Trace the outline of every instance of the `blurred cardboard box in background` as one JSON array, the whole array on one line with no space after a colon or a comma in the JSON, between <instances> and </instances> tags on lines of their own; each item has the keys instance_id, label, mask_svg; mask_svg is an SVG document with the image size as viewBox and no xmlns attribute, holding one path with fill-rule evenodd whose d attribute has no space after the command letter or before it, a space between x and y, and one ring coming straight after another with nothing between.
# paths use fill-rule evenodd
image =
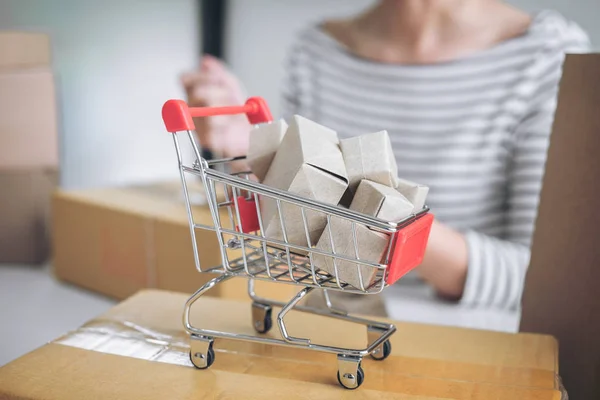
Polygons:
<instances>
[{"instance_id":1,"label":"blurred cardboard box in background","mask_svg":"<svg viewBox=\"0 0 600 400\"><path fill-rule=\"evenodd\" d=\"M57 173L53 170L40 169L29 171L0 171L0 223L0 261L9 263L39 264L46 261L49 251L49 235L48 222L50 213L49 198L57 183Z\"/></svg>"},{"instance_id":2,"label":"blurred cardboard box in background","mask_svg":"<svg viewBox=\"0 0 600 400\"><path fill-rule=\"evenodd\" d=\"M50 40L48 36L44 34L30 32L8 31L4 31L0 33L0 68L10 68L8 69L45 66L49 66L51 62L51 51Z\"/></svg>"},{"instance_id":3,"label":"blurred cardboard box in background","mask_svg":"<svg viewBox=\"0 0 600 400\"><path fill-rule=\"evenodd\" d=\"M43 263L48 257L49 205L50 195L58 180L58 152L57 111L54 78L50 65L50 42L48 36L42 34L15 32L0 32L0 182L2 189L0 196L0 262L31 264Z\"/></svg>"},{"instance_id":4,"label":"blurred cardboard box in background","mask_svg":"<svg viewBox=\"0 0 600 400\"><path fill-rule=\"evenodd\" d=\"M144 288L157 288L192 293L216 275L206 273L200 274L195 267L189 224L180 181L175 181L151 185L55 192L52 206L53 232L53 265L56 276L60 279L118 299L123 299ZM196 229L196 237L202 270L222 265L219 243L214 231ZM243 300L247 300L247 280L243 278L234 278L215 287L207 294ZM257 294L288 301L300 289L296 286L256 282ZM212 226L213 222L208 205L195 205L193 211L196 223ZM201 182L188 181L188 188L193 199L204 200L204 191Z\"/></svg>"},{"instance_id":5,"label":"blurred cardboard box in background","mask_svg":"<svg viewBox=\"0 0 600 400\"><path fill-rule=\"evenodd\" d=\"M57 117L54 78L51 70L47 68L35 68L31 69L20 69L0 70L0 169L58 167Z\"/></svg>"}]
</instances>

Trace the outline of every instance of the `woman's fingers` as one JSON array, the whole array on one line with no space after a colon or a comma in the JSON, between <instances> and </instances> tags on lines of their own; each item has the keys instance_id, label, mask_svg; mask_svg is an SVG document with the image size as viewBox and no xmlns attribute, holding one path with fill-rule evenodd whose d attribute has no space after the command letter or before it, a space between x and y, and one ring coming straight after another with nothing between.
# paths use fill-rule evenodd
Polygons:
<instances>
[{"instance_id":1,"label":"woman's fingers","mask_svg":"<svg viewBox=\"0 0 600 400\"><path fill-rule=\"evenodd\" d=\"M180 78L187 95L189 105L199 107L215 107L241 104L245 101L246 97L236 76L228 70L224 63L214 57L208 55L203 57L198 70L182 74ZM247 149L247 134L250 126L244 115L229 115L194 119L197 134L202 147L210 149L216 153L230 156L244 154Z\"/></svg>"}]
</instances>

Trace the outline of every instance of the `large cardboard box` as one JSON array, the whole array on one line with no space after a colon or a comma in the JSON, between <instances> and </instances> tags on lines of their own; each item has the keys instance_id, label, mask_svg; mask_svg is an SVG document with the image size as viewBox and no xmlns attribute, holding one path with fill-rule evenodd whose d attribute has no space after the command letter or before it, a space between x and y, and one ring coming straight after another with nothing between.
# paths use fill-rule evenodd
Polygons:
<instances>
[{"instance_id":1,"label":"large cardboard box","mask_svg":"<svg viewBox=\"0 0 600 400\"><path fill-rule=\"evenodd\" d=\"M0 169L37 168L58 167L58 150L57 117L54 78L52 72L46 68L20 69L0 70Z\"/></svg>"},{"instance_id":2,"label":"large cardboard box","mask_svg":"<svg viewBox=\"0 0 600 400\"><path fill-rule=\"evenodd\" d=\"M182 329L181 314L187 295L153 290L143 291L78 329L0 368L0 398L37 400L102 399L294 399L348 398L379 399L560 400L561 396L557 370L558 346L551 336L531 334L512 334L396 322L398 330L391 338L392 354L384 361L362 360L366 380L357 391L348 391L338 386L336 356L300 348L281 347L220 339L215 340L215 363L207 370L198 370L190 365L188 339ZM314 342L352 348L364 347L367 337L365 327L333 319L301 313L290 313L288 322L289 332L294 336L311 337ZM255 335L251 323L251 309L247 303L211 298L201 298L192 310L191 324L200 327ZM267 336L279 337L278 329L272 329Z\"/></svg>"},{"instance_id":3,"label":"large cardboard box","mask_svg":"<svg viewBox=\"0 0 600 400\"><path fill-rule=\"evenodd\" d=\"M558 340L561 348L560 369L571 399L600 399L600 248L599 244L600 232L600 116L600 54L567 55L561 82L557 108L532 247L532 256L526 279L522 305L521 331L553 334Z\"/></svg>"},{"instance_id":4,"label":"large cardboard box","mask_svg":"<svg viewBox=\"0 0 600 400\"><path fill-rule=\"evenodd\" d=\"M41 33L14 31L2 31L0 34L0 68L25 68L51 65L51 54L50 41L48 36Z\"/></svg>"},{"instance_id":5,"label":"large cardboard box","mask_svg":"<svg viewBox=\"0 0 600 400\"><path fill-rule=\"evenodd\" d=\"M49 250L50 196L57 183L57 174L55 170L33 169L35 170L26 170L0 171L0 263L39 264L48 260Z\"/></svg>"},{"instance_id":6,"label":"large cardboard box","mask_svg":"<svg viewBox=\"0 0 600 400\"><path fill-rule=\"evenodd\" d=\"M51 190L58 182L58 148L57 119L54 78L49 66L50 60L50 49L48 36L40 34L17 32L0 32L0 256L0 262L24 264L40 264L48 259L48 214Z\"/></svg>"},{"instance_id":7,"label":"large cardboard box","mask_svg":"<svg viewBox=\"0 0 600 400\"><path fill-rule=\"evenodd\" d=\"M118 299L123 299L144 288L158 288L192 293L216 275L198 272L195 266L189 225L180 181L145 186L68 191L58 191L54 194L52 207L53 227L53 265L55 274L58 278ZM216 234L212 231L196 229L196 237L202 269L223 265ZM288 301L300 288L290 285L257 282L257 294ZM209 294L247 300L247 279L235 278L209 292ZM193 210L196 223L212 226L212 219L208 205L197 205ZM188 182L191 196L197 200L204 198L201 182ZM233 251L232 256L242 256Z\"/></svg>"}]
</instances>

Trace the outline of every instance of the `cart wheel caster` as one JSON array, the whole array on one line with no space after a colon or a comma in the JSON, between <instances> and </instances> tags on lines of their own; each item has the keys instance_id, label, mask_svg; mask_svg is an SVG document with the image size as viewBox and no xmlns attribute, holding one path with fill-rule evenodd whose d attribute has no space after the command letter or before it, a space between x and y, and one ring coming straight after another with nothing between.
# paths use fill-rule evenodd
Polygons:
<instances>
[{"instance_id":1,"label":"cart wheel caster","mask_svg":"<svg viewBox=\"0 0 600 400\"><path fill-rule=\"evenodd\" d=\"M272 327L272 308L271 306L258 303L252 303L252 309L253 325L256 331L262 334L267 333Z\"/></svg>"},{"instance_id":2,"label":"cart wheel caster","mask_svg":"<svg viewBox=\"0 0 600 400\"><path fill-rule=\"evenodd\" d=\"M356 389L364 382L364 372L361 366L361 362L362 358L351 356L345 356L339 353L338 358L338 367L337 378L340 385L345 388L351 390Z\"/></svg>"},{"instance_id":3,"label":"cart wheel caster","mask_svg":"<svg viewBox=\"0 0 600 400\"><path fill-rule=\"evenodd\" d=\"M364 380L364 371L359 363L355 379L352 375L353 374L345 373L343 379L340 375L340 371L337 372L337 378L340 385L346 389L352 390L356 389L361 386Z\"/></svg>"},{"instance_id":4,"label":"cart wheel caster","mask_svg":"<svg viewBox=\"0 0 600 400\"><path fill-rule=\"evenodd\" d=\"M206 369L210 367L214 362L215 358L215 353L213 347L213 340L209 338L197 336L192 335L191 339L190 354L190 360L194 366L198 369Z\"/></svg>"},{"instance_id":5,"label":"cart wheel caster","mask_svg":"<svg viewBox=\"0 0 600 400\"><path fill-rule=\"evenodd\" d=\"M379 361L385 360L391 353L392 349L391 342L387 340L384 342L379 346L370 354L373 359Z\"/></svg>"}]
</instances>

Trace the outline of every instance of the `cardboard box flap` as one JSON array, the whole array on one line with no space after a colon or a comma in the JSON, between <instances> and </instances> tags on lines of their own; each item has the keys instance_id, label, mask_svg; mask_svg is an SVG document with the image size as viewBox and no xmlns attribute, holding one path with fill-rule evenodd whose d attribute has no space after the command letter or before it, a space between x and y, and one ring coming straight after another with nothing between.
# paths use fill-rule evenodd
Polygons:
<instances>
[{"instance_id":1,"label":"cardboard box flap","mask_svg":"<svg viewBox=\"0 0 600 400\"><path fill-rule=\"evenodd\" d=\"M561 350L560 369L566 387L572 399L600 399L600 298L598 287L600 280L600 213L597 208L600 203L600 159L598 155L600 142L600 54L566 55L544 178L532 247L531 260L526 277L522 305L521 331L553 334L559 341Z\"/></svg>"},{"instance_id":2,"label":"cardboard box flap","mask_svg":"<svg viewBox=\"0 0 600 400\"><path fill-rule=\"evenodd\" d=\"M360 393L363 399L401 398L486 400L491 398L504 399L558 400L561 396L555 380L556 343L550 337L539 335L518 335L415 324L398 323L398 332L392 336L393 353L385 362L363 360L366 378L358 392L346 392L337 385L335 356L305 349L266 345L220 339L215 340L216 361L208 371L198 371L189 364L187 339L181 327L181 311L188 296L164 291L143 291L83 327L0 369L0 397L24 399L137 398L153 399L178 398L187 399L204 398L318 398ZM361 326L303 313L290 313L289 333L299 336L309 335L316 341L344 346L365 346L366 330ZM206 328L253 334L249 304L203 297L192 312L192 324ZM268 334L278 336L277 328ZM111 382L100 386L98 382Z\"/></svg>"}]
</instances>

